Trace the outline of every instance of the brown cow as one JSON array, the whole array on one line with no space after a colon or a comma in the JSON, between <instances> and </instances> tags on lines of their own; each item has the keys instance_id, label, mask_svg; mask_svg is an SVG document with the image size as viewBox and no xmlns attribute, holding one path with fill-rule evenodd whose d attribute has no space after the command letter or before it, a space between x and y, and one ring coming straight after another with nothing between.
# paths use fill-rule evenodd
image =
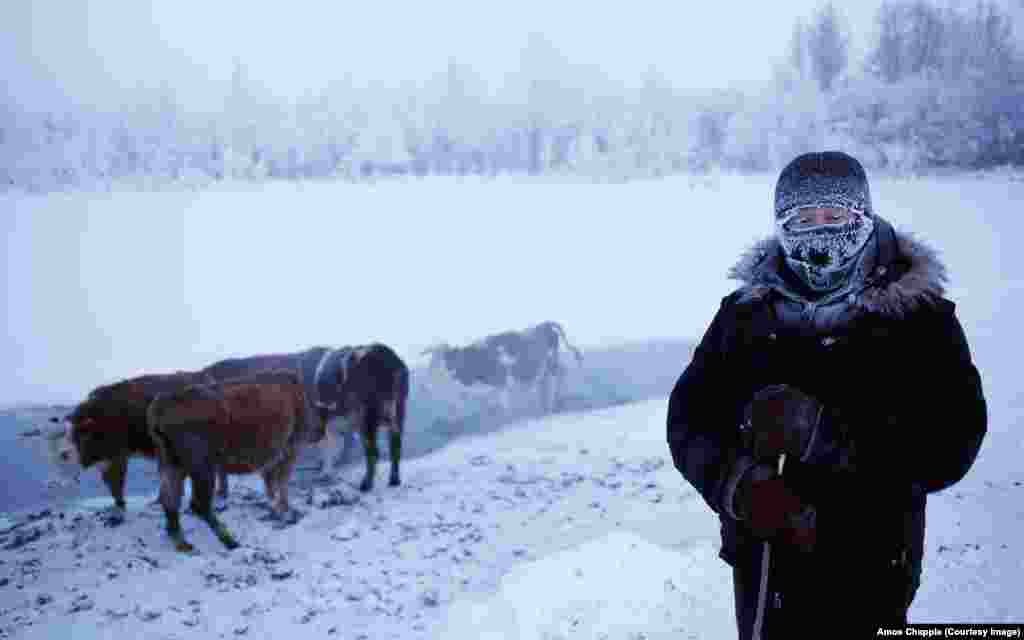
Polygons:
<instances>
[{"instance_id":1,"label":"brown cow","mask_svg":"<svg viewBox=\"0 0 1024 640\"><path fill-rule=\"evenodd\" d=\"M358 433L362 438L366 462L366 472L359 486L362 491L370 491L373 487L379 455L377 440L378 428L387 424L391 465L389 486L400 486L400 464L402 437L409 387L409 369L403 361L389 346L379 343L337 348L315 347L295 353L257 355L223 360L206 367L203 371L219 381L270 369L289 369L297 372L304 384L311 420L317 417L328 424L327 436L321 443L323 455L320 467L327 476L343 463L352 447L352 433ZM338 456L335 429L329 427L334 418L344 418L351 429L345 431L342 453ZM319 429L320 425L312 424L309 429Z\"/></svg>"},{"instance_id":2,"label":"brown cow","mask_svg":"<svg viewBox=\"0 0 1024 640\"><path fill-rule=\"evenodd\" d=\"M52 449L59 465L71 465L86 469L97 463L101 464L103 480L115 501L108 522L113 526L124 521L126 505L124 491L128 460L134 456L156 459L157 449L149 434L146 413L150 403L158 394L182 389L192 384L212 382L212 378L203 373L180 371L174 373L143 375L96 388L65 419L69 424ZM218 472L218 482L224 487L224 474ZM60 422L59 418L50 418L54 422Z\"/></svg>"},{"instance_id":3,"label":"brown cow","mask_svg":"<svg viewBox=\"0 0 1024 640\"><path fill-rule=\"evenodd\" d=\"M160 499L167 518L167 531L179 551L190 551L193 547L184 539L179 520L179 510L185 477L191 477L193 489L193 509L210 527L228 549L235 549L239 544L218 519L212 507L215 470L220 469L229 474L261 473L273 508L279 518L289 523L297 521L300 514L288 505L288 484L299 446L314 443L323 438L323 421L308 420L306 399L299 375L291 370L272 370L213 384L201 384L158 395L149 406L148 415L150 435L158 447L161 478Z\"/></svg>"}]
</instances>

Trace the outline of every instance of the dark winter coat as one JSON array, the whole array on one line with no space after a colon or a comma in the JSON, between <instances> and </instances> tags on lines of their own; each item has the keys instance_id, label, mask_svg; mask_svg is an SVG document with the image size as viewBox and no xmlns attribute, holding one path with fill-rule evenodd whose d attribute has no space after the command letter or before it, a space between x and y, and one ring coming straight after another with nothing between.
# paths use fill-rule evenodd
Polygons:
<instances>
[{"instance_id":1,"label":"dark winter coat","mask_svg":"<svg viewBox=\"0 0 1024 640\"><path fill-rule=\"evenodd\" d=\"M804 634L813 618L835 626L866 619L902 622L920 581L927 495L958 482L973 464L986 431L987 415L980 380L952 302L942 298L945 271L934 252L919 241L895 231L879 217L867 270L857 285L824 309L805 304L795 286L788 281L777 240L765 240L746 253L730 274L745 285L725 299L671 394L667 419L668 439L675 466L721 519L721 558L735 568L739 637L749 638L757 596L762 545L722 502L735 485L735 461L745 454L738 435L744 408L756 389L784 382L816 397L827 407L825 418L839 442L837 453L814 464L788 461L784 474L791 489L817 508L817 547L810 555L773 544L765 638Z\"/></svg>"}]
</instances>

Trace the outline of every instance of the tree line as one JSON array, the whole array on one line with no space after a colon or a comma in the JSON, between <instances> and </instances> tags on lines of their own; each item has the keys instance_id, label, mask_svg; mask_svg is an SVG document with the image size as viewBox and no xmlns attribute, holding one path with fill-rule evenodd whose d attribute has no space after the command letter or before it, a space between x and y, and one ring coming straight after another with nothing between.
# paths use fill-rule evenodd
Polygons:
<instances>
[{"instance_id":1,"label":"tree line","mask_svg":"<svg viewBox=\"0 0 1024 640\"><path fill-rule=\"evenodd\" d=\"M886 1L876 13L874 37L863 60L852 60L850 27L834 4L826 4L794 25L769 91L679 90L653 65L633 86L610 81L598 70L565 58L554 44L539 35L531 36L522 53L519 70L495 91L467 64L453 58L442 72L415 84L366 86L344 76L332 79L320 90L287 102L272 95L237 61L220 110L203 114L185 110L171 87L145 91L131 106L114 111L78 106L0 104L0 188L57 189L93 183L187 181L203 183L224 179L367 179L390 176L532 174L561 173L616 180L714 169L772 170L797 153L820 148L845 148L876 169L914 170L945 167L970 169L1024 163L1024 63L1010 13L985 0L967 8L941 7L927 0Z\"/></svg>"}]
</instances>

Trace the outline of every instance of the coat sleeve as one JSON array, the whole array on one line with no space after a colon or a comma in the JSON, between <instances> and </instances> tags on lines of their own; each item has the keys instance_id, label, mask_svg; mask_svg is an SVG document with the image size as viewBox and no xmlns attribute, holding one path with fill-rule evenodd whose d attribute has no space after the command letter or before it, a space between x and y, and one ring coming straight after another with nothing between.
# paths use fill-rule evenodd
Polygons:
<instances>
[{"instance_id":1,"label":"coat sleeve","mask_svg":"<svg viewBox=\"0 0 1024 640\"><path fill-rule=\"evenodd\" d=\"M728 486L735 467L744 463L738 459L739 421L725 368L726 336L730 302L726 297L696 349L691 360L676 383L670 395L667 418L667 438L675 467L700 494L714 512L731 514L731 499L723 502Z\"/></svg>"},{"instance_id":2,"label":"coat sleeve","mask_svg":"<svg viewBox=\"0 0 1024 640\"><path fill-rule=\"evenodd\" d=\"M929 311L927 322L922 323L917 362L907 382L905 396L892 403L884 419L884 431L894 439L888 447L884 438L871 442L877 464L908 480L918 489L928 493L943 490L961 480L973 465L987 430L987 407L978 370L973 362L965 334L953 311L952 304L947 302L948 308Z\"/></svg>"},{"instance_id":3,"label":"coat sleeve","mask_svg":"<svg viewBox=\"0 0 1024 640\"><path fill-rule=\"evenodd\" d=\"M924 312L921 321L914 324L916 348L912 351L915 361L899 367L908 372L903 381L885 393L881 402L870 396L860 399L863 406L840 411L839 415L853 416L852 455L853 469L827 471L811 469L802 483L814 496L812 500L841 499L870 494L876 499L891 498L896 501L946 489L962 479L973 465L987 430L987 408L979 373L972 360L965 333L947 301L943 307Z\"/></svg>"}]
</instances>

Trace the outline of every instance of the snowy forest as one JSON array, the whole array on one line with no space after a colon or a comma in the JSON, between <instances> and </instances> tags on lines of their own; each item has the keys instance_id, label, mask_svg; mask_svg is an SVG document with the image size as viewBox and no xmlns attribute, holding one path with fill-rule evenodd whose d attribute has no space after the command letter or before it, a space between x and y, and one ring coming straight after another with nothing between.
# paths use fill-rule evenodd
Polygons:
<instances>
[{"instance_id":1,"label":"snowy forest","mask_svg":"<svg viewBox=\"0 0 1024 640\"><path fill-rule=\"evenodd\" d=\"M446 68L418 83L357 82L343 70L297 100L275 98L238 58L228 86L223 87L222 107L205 113L184 109L172 87L138 89L130 105L114 110L74 103L38 105L20 104L16 95L0 105L0 188L45 191L135 182L139 184L184 183L201 185L224 179L375 179L389 176L539 174L579 176L599 180L620 180L713 170L765 171L808 149L844 148L871 168L899 172L983 168L1024 164L1024 53L1014 29L1014 11L992 1L957 7L917 0L881 4L864 56L851 55L849 27L840 8L828 3L795 24L792 33L778 39L784 62L775 67L771 86L745 90L683 90L668 81L662 69L672 61L657 61L631 86L608 79L598 67L563 56L557 43L535 33L526 40L514 78L493 90L466 60L451 58Z\"/></svg>"}]
</instances>

